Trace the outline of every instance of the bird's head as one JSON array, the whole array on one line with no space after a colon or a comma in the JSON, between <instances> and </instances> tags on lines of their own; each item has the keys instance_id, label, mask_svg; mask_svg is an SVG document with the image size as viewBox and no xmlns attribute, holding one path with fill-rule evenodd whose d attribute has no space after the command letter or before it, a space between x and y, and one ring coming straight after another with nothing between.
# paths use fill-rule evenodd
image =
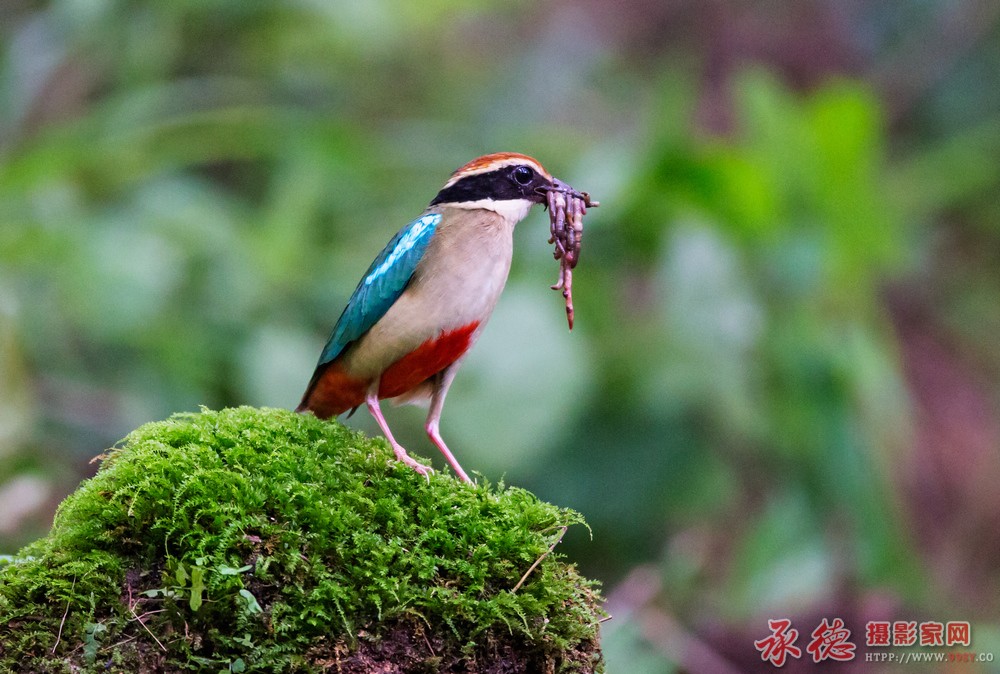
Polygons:
<instances>
[{"instance_id":1,"label":"bird's head","mask_svg":"<svg viewBox=\"0 0 1000 674\"><path fill-rule=\"evenodd\" d=\"M513 224L523 219L534 204L545 203L547 192L564 184L551 176L538 161L526 155L508 152L486 154L457 169L432 201L431 206L446 205L459 208L492 210L509 220Z\"/></svg>"}]
</instances>

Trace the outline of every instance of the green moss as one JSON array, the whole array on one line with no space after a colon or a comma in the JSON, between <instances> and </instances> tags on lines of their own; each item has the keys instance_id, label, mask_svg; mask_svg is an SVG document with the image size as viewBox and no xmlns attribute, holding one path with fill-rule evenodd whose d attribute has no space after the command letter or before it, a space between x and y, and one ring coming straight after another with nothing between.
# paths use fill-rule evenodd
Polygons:
<instances>
[{"instance_id":1,"label":"green moss","mask_svg":"<svg viewBox=\"0 0 1000 674\"><path fill-rule=\"evenodd\" d=\"M596 624L601 614L596 589L553 551L514 592L525 571L554 544L563 527L584 522L578 513L546 504L524 490L485 483L470 487L438 472L428 481L395 460L383 440L371 440L340 425L283 410L243 408L180 415L139 428L105 455L101 470L62 503L50 534L0 567L0 670L41 671L174 670L249 671L317 671L395 661L399 671L488 671L498 657L524 663L506 671L601 671Z\"/></svg>"}]
</instances>

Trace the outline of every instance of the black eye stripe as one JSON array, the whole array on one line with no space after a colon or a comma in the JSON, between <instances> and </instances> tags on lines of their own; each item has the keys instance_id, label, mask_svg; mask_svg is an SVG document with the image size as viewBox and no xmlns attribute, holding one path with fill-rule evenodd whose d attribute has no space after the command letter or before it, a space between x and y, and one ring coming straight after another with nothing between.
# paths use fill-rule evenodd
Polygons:
<instances>
[{"instance_id":1,"label":"black eye stripe","mask_svg":"<svg viewBox=\"0 0 1000 674\"><path fill-rule=\"evenodd\" d=\"M452 185L441 190L430 204L468 202L482 199L505 200L520 199L533 199L535 187L549 182L528 167L524 166L532 173L527 183L522 184L512 179L514 171L521 167L512 167L508 166L494 171L464 177Z\"/></svg>"}]
</instances>

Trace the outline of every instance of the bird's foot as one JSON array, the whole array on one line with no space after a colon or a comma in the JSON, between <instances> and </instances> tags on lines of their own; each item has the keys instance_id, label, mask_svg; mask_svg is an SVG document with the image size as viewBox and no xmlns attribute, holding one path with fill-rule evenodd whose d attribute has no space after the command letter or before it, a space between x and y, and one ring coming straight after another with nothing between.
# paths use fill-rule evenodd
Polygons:
<instances>
[{"instance_id":1,"label":"bird's foot","mask_svg":"<svg viewBox=\"0 0 1000 674\"><path fill-rule=\"evenodd\" d=\"M434 470L430 467L420 463L408 455L408 454L402 446L396 445L393 449L397 459L424 477L429 481L429 475Z\"/></svg>"}]
</instances>

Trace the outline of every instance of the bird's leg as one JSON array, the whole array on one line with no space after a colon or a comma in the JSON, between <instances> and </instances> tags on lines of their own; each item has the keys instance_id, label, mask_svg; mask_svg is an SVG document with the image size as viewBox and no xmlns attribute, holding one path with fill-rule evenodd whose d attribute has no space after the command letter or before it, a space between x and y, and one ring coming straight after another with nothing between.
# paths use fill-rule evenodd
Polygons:
<instances>
[{"instance_id":1,"label":"bird's leg","mask_svg":"<svg viewBox=\"0 0 1000 674\"><path fill-rule=\"evenodd\" d=\"M366 396L366 403L369 411L378 424L394 451L396 458L429 480L429 473L433 469L418 462L408 455L405 449L395 440L381 411L378 397L379 379L376 379L369 389Z\"/></svg>"},{"instance_id":2,"label":"bird's leg","mask_svg":"<svg viewBox=\"0 0 1000 674\"><path fill-rule=\"evenodd\" d=\"M460 479L468 484L472 482L443 440L439 431L439 422L447 392L455 376L460 361L457 361L436 375L433 390L431 402L425 427L427 433L433 443L437 446Z\"/></svg>"}]
</instances>

